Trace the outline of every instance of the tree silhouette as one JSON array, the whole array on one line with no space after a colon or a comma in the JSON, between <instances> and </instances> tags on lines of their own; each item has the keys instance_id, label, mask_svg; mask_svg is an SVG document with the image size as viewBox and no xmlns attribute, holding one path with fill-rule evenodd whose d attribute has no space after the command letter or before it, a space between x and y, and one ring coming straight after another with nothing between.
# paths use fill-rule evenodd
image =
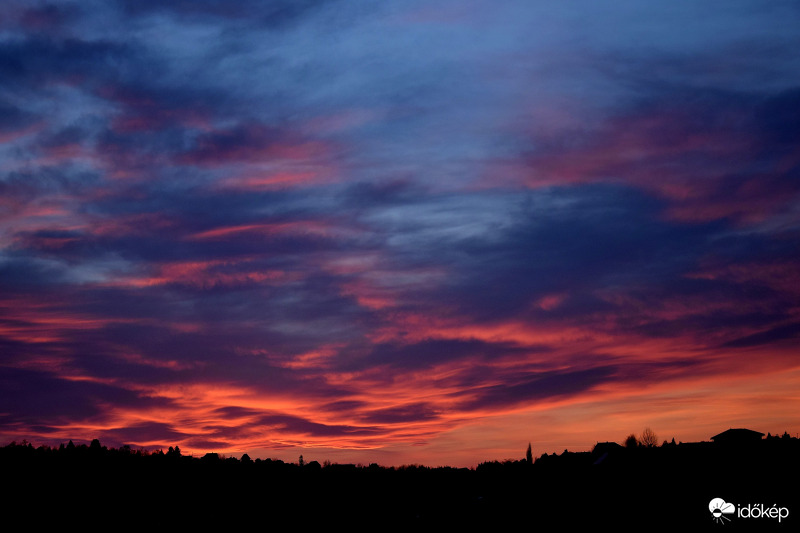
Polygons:
<instances>
[{"instance_id":1,"label":"tree silhouette","mask_svg":"<svg viewBox=\"0 0 800 533\"><path fill-rule=\"evenodd\" d=\"M95 438L91 441L90 446L90 450L94 453L99 453L102 449L101 445L99 440Z\"/></svg>"},{"instance_id":2,"label":"tree silhouette","mask_svg":"<svg viewBox=\"0 0 800 533\"><path fill-rule=\"evenodd\" d=\"M657 446L658 442L657 436L650 427L646 427L643 431L641 436L639 440L640 445L644 447L651 448Z\"/></svg>"},{"instance_id":3,"label":"tree silhouette","mask_svg":"<svg viewBox=\"0 0 800 533\"><path fill-rule=\"evenodd\" d=\"M532 447L530 441L526 452L526 459L528 464L533 464Z\"/></svg>"},{"instance_id":4,"label":"tree silhouette","mask_svg":"<svg viewBox=\"0 0 800 533\"><path fill-rule=\"evenodd\" d=\"M639 444L636 435L632 433L625 439L624 446L627 448L636 448Z\"/></svg>"}]
</instances>

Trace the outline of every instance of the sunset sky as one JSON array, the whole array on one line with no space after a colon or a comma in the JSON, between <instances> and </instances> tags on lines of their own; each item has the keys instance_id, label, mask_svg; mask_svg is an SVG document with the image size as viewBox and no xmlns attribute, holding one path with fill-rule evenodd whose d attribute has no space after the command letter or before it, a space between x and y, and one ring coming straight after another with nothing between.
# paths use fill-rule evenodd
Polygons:
<instances>
[{"instance_id":1,"label":"sunset sky","mask_svg":"<svg viewBox=\"0 0 800 533\"><path fill-rule=\"evenodd\" d=\"M286 460L473 466L485 460L522 459L529 441L535 454L589 449L598 441L618 441L651 426L661 440L698 441L733 426L796 435L800 428L800 4L794 0L637 2L275 0L115 0L45 1L5 0L0 18L0 445L27 439L37 445L99 438L103 445L156 449L179 445L185 454L219 453Z\"/></svg>"}]
</instances>

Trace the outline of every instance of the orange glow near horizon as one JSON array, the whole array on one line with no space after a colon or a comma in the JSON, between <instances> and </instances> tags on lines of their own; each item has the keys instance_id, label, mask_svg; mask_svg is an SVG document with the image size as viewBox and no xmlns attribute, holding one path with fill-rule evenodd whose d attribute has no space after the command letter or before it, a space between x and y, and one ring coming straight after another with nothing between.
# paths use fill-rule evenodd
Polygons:
<instances>
[{"instance_id":1,"label":"orange glow near horizon","mask_svg":"<svg viewBox=\"0 0 800 533\"><path fill-rule=\"evenodd\" d=\"M246 452L253 458L279 458L292 462L302 453L307 461L380 462L387 465L418 464L474 467L484 461L522 458L527 442L532 442L535 454L590 450L596 442L613 441L622 442L627 435L651 426L661 440L692 442L704 440L729 427L748 427L764 432L796 431L796 427L772 427L786 416L782 412L798 408L799 401L800 368L789 372L769 375L771 385L757 385L745 376L721 382L717 379L684 381L680 387L660 386L618 393L604 392L504 412L488 411L449 417L432 423L394 424L373 436L349 437L315 437L305 432L288 432L280 420L254 430L245 430L235 442L213 447L191 445L192 437L208 438L209 427L247 428L257 417L267 413L295 416L315 410L314 405L271 399L247 399L248 391L215 386L169 392L163 389L159 394L181 399L184 406L179 412L134 410L109 413L106 423L85 425L77 424L61 427L47 438L33 440L51 443L70 439L89 441L115 429L147 422L168 424L190 437L166 442L160 439L127 439L129 445L155 450L177 445L187 454L202 455L210 451L237 456ZM260 415L214 416L214 409L233 405L260 411ZM767 419L752 410L754 404L772 414ZM778 403L773 395L778 389L787 395ZM692 420L693 430L686 432L687 418ZM9 433L24 436L24 431ZM319 422L336 423L333 419Z\"/></svg>"}]
</instances>

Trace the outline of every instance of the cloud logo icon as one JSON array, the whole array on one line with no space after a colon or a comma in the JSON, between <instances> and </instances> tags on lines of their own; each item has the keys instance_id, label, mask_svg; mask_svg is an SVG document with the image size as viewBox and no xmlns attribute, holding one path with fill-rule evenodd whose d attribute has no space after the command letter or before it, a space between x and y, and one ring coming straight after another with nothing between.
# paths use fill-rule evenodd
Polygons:
<instances>
[{"instance_id":1,"label":"cloud logo icon","mask_svg":"<svg viewBox=\"0 0 800 533\"><path fill-rule=\"evenodd\" d=\"M722 498L713 498L709 504L709 510L712 514L714 520L721 523L725 521L730 521L730 519L723 515L734 514L736 509L734 504L725 502Z\"/></svg>"}]
</instances>

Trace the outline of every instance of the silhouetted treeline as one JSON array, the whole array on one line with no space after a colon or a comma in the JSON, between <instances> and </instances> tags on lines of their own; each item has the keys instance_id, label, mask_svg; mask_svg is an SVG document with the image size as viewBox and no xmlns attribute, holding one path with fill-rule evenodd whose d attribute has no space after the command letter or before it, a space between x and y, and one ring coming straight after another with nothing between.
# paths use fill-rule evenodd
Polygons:
<instances>
[{"instance_id":1,"label":"silhouetted treeline","mask_svg":"<svg viewBox=\"0 0 800 533\"><path fill-rule=\"evenodd\" d=\"M483 462L474 469L412 465L393 467L333 464L316 462L289 463L279 460L224 457L212 452L200 458L183 455L178 447L155 451L107 448L95 440L89 445L34 446L25 442L0 447L0 463L6 487L13 488L5 507L54 525L73 523L106 527L118 524L183 528L190 526L252 526L253 519L264 525L289 517L295 526L337 524L376 526L511 526L522 520L531 525L597 526L603 524L633 525L642 521L695 529L714 526L707 507L711 498L724 497L728 502L797 503L800 441L787 435L747 444L695 443L666 443L659 447L624 447L614 443L598 443L591 452L552 454L530 459ZM780 527L789 528L798 520L793 515ZM764 521L758 530L776 526Z\"/></svg>"}]
</instances>

